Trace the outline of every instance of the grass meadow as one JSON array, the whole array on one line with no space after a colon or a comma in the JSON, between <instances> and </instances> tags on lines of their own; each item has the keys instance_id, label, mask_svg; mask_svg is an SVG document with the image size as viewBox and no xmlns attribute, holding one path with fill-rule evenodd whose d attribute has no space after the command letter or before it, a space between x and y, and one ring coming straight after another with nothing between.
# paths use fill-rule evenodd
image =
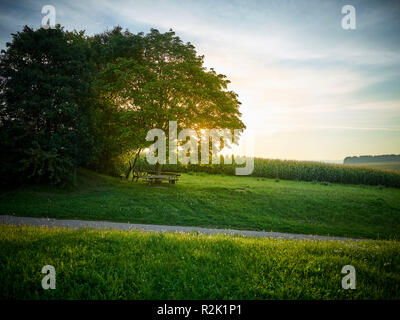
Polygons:
<instances>
[{"instance_id":1,"label":"grass meadow","mask_svg":"<svg viewBox=\"0 0 400 320\"><path fill-rule=\"evenodd\" d=\"M199 172L184 172L177 184L150 185L98 174L88 170L79 169L78 186L64 189L38 185L3 191L0 195L0 214L65 219L103 220L139 223L258 230L365 238L361 241L282 240L267 238L249 238L238 236L179 233L165 233L126 232L83 229L76 230L0 225L0 299L261 299L400 299L400 189L379 185L341 184L324 181L298 181L259 177L245 177ZM43 265L53 265L56 270L56 290L42 290L41 284ZM356 290L344 290L340 284L344 275L340 271L347 264L356 268Z\"/></svg>"},{"instance_id":2,"label":"grass meadow","mask_svg":"<svg viewBox=\"0 0 400 320\"><path fill-rule=\"evenodd\" d=\"M41 186L28 187L2 193L0 197L0 214L37 217L48 217L66 219L105 220L123 222L207 227L272 231L377 239L398 239L400 235L400 189L377 186L347 185L319 182L304 182L263 178L214 175L203 173L192 173L184 174L176 185L163 184L158 186L150 186L142 182L123 181L86 170L80 170L79 186L70 190L64 190Z\"/></svg>"},{"instance_id":3,"label":"grass meadow","mask_svg":"<svg viewBox=\"0 0 400 320\"><path fill-rule=\"evenodd\" d=\"M167 234L89 230L74 230L0 225L0 279L2 283L0 298L35 299L400 299L400 246L398 241L366 241L360 242L260 239L217 235L179 234ZM41 285L41 268L48 263L56 268L56 290L42 290ZM356 290L343 290L341 284L342 279L341 268L349 264L356 268Z\"/></svg>"}]
</instances>

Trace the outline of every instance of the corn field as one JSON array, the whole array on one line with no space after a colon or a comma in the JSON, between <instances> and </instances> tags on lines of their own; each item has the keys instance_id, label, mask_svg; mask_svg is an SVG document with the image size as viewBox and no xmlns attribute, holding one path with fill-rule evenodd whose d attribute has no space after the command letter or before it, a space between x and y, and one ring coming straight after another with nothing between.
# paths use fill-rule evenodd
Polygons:
<instances>
[{"instance_id":1,"label":"corn field","mask_svg":"<svg viewBox=\"0 0 400 320\"><path fill-rule=\"evenodd\" d=\"M259 158L255 158L254 163L254 170L251 176L257 177L288 180L311 181L350 184L377 185L400 188L400 173L393 171L376 169L359 166L321 163L322 162L283 160L276 160ZM235 171L236 165L227 165L223 164L215 165L176 165L166 164L162 166L162 171L185 172L203 172L211 174L216 174L235 175ZM145 158L141 157L137 165L136 169L154 170L154 166L147 163Z\"/></svg>"}]
</instances>

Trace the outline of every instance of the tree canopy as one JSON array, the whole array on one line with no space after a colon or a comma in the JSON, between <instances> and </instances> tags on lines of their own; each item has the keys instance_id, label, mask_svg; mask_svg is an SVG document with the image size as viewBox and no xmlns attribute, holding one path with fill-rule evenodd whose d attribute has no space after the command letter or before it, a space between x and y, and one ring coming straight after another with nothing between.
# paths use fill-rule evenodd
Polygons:
<instances>
[{"instance_id":1,"label":"tree canopy","mask_svg":"<svg viewBox=\"0 0 400 320\"><path fill-rule=\"evenodd\" d=\"M15 180L26 180L33 178L58 184L70 179L76 166L81 165L89 158L92 142L88 131L90 118L88 102L92 80L92 69L89 61L90 53L83 39L83 33L66 32L59 26L54 29L39 29L35 31L27 26L22 31L13 35L13 41L7 44L7 50L2 51L0 61L0 88L1 92L0 129L2 161L1 166L2 176Z\"/></svg>"},{"instance_id":2,"label":"tree canopy","mask_svg":"<svg viewBox=\"0 0 400 320\"><path fill-rule=\"evenodd\" d=\"M30 177L34 180L42 179L58 184L70 179L76 166L87 166L106 173L116 173L116 161L124 156L129 162L133 155L148 146L145 136L150 129L157 128L167 131L169 121L177 121L178 128L190 128L198 131L209 128L245 129L239 110L240 103L235 92L228 90L228 78L204 67L204 56L198 55L193 45L182 41L172 30L162 33L153 28L148 34L141 33L134 34L119 27L90 37L81 32L69 32L58 26L54 29L43 29L33 30L27 27L13 36L13 40L2 53L0 59L1 95L0 125L2 141L0 147L8 155L2 162L2 172L17 174L20 178Z\"/></svg>"}]
</instances>

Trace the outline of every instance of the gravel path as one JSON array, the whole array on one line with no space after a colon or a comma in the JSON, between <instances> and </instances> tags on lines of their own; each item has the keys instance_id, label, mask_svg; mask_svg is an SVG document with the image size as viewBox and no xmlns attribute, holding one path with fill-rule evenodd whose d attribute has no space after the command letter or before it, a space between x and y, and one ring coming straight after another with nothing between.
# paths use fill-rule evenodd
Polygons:
<instances>
[{"instance_id":1,"label":"gravel path","mask_svg":"<svg viewBox=\"0 0 400 320\"><path fill-rule=\"evenodd\" d=\"M274 232L254 231L246 230L216 229L196 227L177 226L155 225L141 224L121 223L105 221L68 220L61 220L50 218L43 218L21 217L6 215L0 215L0 223L6 224L53 227L78 228L110 229L117 230L122 230L126 231L135 230L150 232L178 232L212 234L220 234L239 235L251 237L262 237L303 240L305 239L312 240L340 240L347 241L351 240L356 241L361 239L355 239L339 237L322 236L301 234L297 234Z\"/></svg>"}]
</instances>

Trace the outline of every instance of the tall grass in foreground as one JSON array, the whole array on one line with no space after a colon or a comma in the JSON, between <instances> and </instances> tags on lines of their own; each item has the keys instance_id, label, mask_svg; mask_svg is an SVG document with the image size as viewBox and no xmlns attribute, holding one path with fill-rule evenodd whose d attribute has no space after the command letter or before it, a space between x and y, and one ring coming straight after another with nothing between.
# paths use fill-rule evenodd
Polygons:
<instances>
[{"instance_id":1,"label":"tall grass in foreground","mask_svg":"<svg viewBox=\"0 0 400 320\"><path fill-rule=\"evenodd\" d=\"M400 299L400 268L399 243L394 241L366 241L358 242L262 239L237 237L221 235L171 234L90 230L51 229L34 227L19 227L0 225L0 299ZM44 275L39 271L48 263L56 268L56 290L43 290L40 285ZM356 268L356 290L344 290L341 285L342 277L341 268L349 264Z\"/></svg>"},{"instance_id":2,"label":"tall grass in foreground","mask_svg":"<svg viewBox=\"0 0 400 320\"><path fill-rule=\"evenodd\" d=\"M276 160L259 158L255 158L254 163L254 170L251 176L276 179L325 182L349 184L379 185L400 188L400 173L395 171L374 169L366 167L354 166L307 161L281 160ZM162 171L191 172L204 172L212 174L218 174L235 175L236 164L202 165L175 165L167 164L162 166ZM145 158L143 157L138 161L137 168L140 169L154 170L154 166L148 164Z\"/></svg>"}]
</instances>

